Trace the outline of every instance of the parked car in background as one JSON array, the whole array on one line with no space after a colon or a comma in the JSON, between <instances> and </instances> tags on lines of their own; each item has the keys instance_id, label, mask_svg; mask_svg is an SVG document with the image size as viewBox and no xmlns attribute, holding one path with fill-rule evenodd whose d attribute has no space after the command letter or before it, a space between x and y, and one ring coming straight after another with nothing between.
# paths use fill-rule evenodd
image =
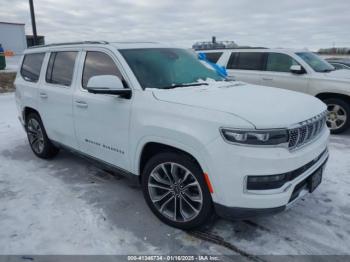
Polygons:
<instances>
[{"instance_id":1,"label":"parked car in background","mask_svg":"<svg viewBox=\"0 0 350 262\"><path fill-rule=\"evenodd\" d=\"M335 67L336 70L343 69L345 69L350 70L350 59L348 58L327 58L326 61Z\"/></svg>"},{"instance_id":2,"label":"parked car in background","mask_svg":"<svg viewBox=\"0 0 350 262\"><path fill-rule=\"evenodd\" d=\"M146 202L157 217L171 226L187 229L203 225L215 212L225 218L245 218L282 211L306 194L314 191L322 181L322 175L328 156L329 131L326 125L326 105L319 100L305 94L233 81L228 81L200 62L193 51L155 43L127 43L84 42L71 44L55 44L26 50L15 82L17 106L20 120L25 128L32 151L40 158L50 158L55 156L60 148L67 149L94 161L105 168L131 177L141 184Z\"/></svg>"},{"instance_id":3,"label":"parked car in background","mask_svg":"<svg viewBox=\"0 0 350 262\"><path fill-rule=\"evenodd\" d=\"M286 49L272 49L260 48L258 49L231 49L203 50L199 51L205 53L209 60L227 68L228 74L239 80L258 85L276 87L306 93L317 97L327 104L328 108L327 124L332 133L341 133L350 127L350 71L342 70L335 71L334 67L326 61L314 53L303 50L298 51Z\"/></svg>"}]
</instances>

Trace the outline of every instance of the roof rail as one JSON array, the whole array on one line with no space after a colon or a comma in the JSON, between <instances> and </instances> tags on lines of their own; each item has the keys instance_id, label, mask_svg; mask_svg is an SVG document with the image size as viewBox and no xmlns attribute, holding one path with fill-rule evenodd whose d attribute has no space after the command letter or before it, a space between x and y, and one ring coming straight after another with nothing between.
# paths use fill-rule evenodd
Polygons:
<instances>
[{"instance_id":1,"label":"roof rail","mask_svg":"<svg viewBox=\"0 0 350 262\"><path fill-rule=\"evenodd\" d=\"M220 50L235 49L235 50L238 49L270 49L266 47L247 47L241 46L243 47L225 47L209 48L211 47L207 48L192 48L196 51L200 51L204 50L202 51L216 50Z\"/></svg>"},{"instance_id":2,"label":"roof rail","mask_svg":"<svg viewBox=\"0 0 350 262\"><path fill-rule=\"evenodd\" d=\"M29 47L29 49L45 47L58 46L68 45L72 45L89 44L107 44L110 42L104 41L82 41L80 42L69 42L55 43L44 45L40 45Z\"/></svg>"}]
</instances>

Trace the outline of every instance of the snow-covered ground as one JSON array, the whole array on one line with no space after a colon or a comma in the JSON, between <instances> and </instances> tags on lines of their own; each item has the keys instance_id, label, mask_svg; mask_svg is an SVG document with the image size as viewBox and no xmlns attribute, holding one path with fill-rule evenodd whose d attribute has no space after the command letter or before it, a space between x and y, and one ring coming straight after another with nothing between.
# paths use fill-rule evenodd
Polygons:
<instances>
[{"instance_id":1,"label":"snow-covered ground","mask_svg":"<svg viewBox=\"0 0 350 262\"><path fill-rule=\"evenodd\" d=\"M350 254L350 135L332 136L330 148L330 159L321 185L313 194L298 202L295 207L283 213L268 217L235 222L219 220L201 231L193 232L185 232L168 227L155 218L148 209L143 199L141 190L122 177L105 173L84 160L67 152L62 151L55 159L47 161L36 158L30 150L25 134L17 119L13 94L0 95L0 254L182 254L243 254L248 260L251 255L284 254Z\"/></svg>"}]
</instances>

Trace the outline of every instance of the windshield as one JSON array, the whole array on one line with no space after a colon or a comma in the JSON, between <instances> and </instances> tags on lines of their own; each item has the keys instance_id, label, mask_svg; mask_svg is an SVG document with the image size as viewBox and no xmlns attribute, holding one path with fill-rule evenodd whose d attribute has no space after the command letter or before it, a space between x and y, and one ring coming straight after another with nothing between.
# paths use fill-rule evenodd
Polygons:
<instances>
[{"instance_id":1,"label":"windshield","mask_svg":"<svg viewBox=\"0 0 350 262\"><path fill-rule=\"evenodd\" d=\"M191 85L191 84L198 85L202 82L211 79L217 81L225 80L215 72L207 67L199 61L196 54L189 50L173 48L148 48L146 49L135 49L119 50L143 88L157 88L161 89L172 88Z\"/></svg>"},{"instance_id":2,"label":"windshield","mask_svg":"<svg viewBox=\"0 0 350 262\"><path fill-rule=\"evenodd\" d=\"M334 71L335 69L333 66L323 59L317 55L313 53L309 52L298 52L300 53L295 53L304 60L314 71L319 72L327 72Z\"/></svg>"}]
</instances>

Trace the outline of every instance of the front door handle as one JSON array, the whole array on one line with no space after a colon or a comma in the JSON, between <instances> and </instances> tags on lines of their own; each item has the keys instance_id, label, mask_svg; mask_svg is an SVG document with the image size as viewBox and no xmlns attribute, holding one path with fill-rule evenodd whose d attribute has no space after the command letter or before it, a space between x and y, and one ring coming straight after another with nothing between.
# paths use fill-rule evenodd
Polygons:
<instances>
[{"instance_id":1,"label":"front door handle","mask_svg":"<svg viewBox=\"0 0 350 262\"><path fill-rule=\"evenodd\" d=\"M273 79L274 78L263 77L262 79L266 81L272 81Z\"/></svg>"},{"instance_id":2,"label":"front door handle","mask_svg":"<svg viewBox=\"0 0 350 262\"><path fill-rule=\"evenodd\" d=\"M86 102L82 101L78 101L80 100L76 101L75 102L76 106L82 108L87 108L88 106L88 104Z\"/></svg>"},{"instance_id":3,"label":"front door handle","mask_svg":"<svg viewBox=\"0 0 350 262\"><path fill-rule=\"evenodd\" d=\"M48 99L48 95L46 93L42 92L40 92L39 96L42 98L46 99L47 97Z\"/></svg>"}]
</instances>

